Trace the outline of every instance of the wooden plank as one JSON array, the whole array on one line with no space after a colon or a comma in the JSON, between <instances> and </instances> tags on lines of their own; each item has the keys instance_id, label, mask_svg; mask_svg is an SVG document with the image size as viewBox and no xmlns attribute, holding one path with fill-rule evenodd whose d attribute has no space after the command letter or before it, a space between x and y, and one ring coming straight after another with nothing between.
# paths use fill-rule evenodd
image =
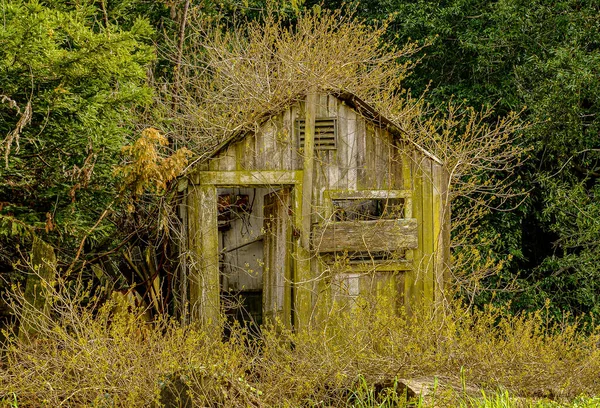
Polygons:
<instances>
[{"instance_id":1,"label":"wooden plank","mask_svg":"<svg viewBox=\"0 0 600 408\"><path fill-rule=\"evenodd\" d=\"M365 132L365 120L352 109L347 109L348 114L347 151L346 159L347 161L348 175L347 188L353 190L358 189L358 161L359 163L358 155L362 153L358 148L358 142L357 140L363 136Z\"/></svg>"},{"instance_id":2,"label":"wooden plank","mask_svg":"<svg viewBox=\"0 0 600 408\"><path fill-rule=\"evenodd\" d=\"M256 147L256 134L248 134L242 141L238 143L239 147L238 153L240 166L237 170L251 170L255 169Z\"/></svg>"},{"instance_id":3,"label":"wooden plank","mask_svg":"<svg viewBox=\"0 0 600 408\"><path fill-rule=\"evenodd\" d=\"M333 310L338 311L350 311L356 306L356 300L360 294L361 288L361 278L363 274L358 273L347 274L343 273L332 276L331 281L330 290Z\"/></svg>"},{"instance_id":4,"label":"wooden plank","mask_svg":"<svg viewBox=\"0 0 600 408\"><path fill-rule=\"evenodd\" d=\"M318 98L316 114L316 118L317 117L321 118L328 117L328 94L326 93L319 93Z\"/></svg>"},{"instance_id":5,"label":"wooden plank","mask_svg":"<svg viewBox=\"0 0 600 408\"><path fill-rule=\"evenodd\" d=\"M413 191L413 182L412 161L412 157L408 153L404 145L399 148L401 150L400 154L402 163L402 186L404 190ZM407 199L405 211L405 218L412 218L412 197Z\"/></svg>"},{"instance_id":6,"label":"wooden plank","mask_svg":"<svg viewBox=\"0 0 600 408\"><path fill-rule=\"evenodd\" d=\"M376 159L375 154L375 131L373 125L367 121L366 125L365 144L364 171L364 178L362 179L362 183L358 183L358 189L371 189L376 188L375 175L375 163L374 165Z\"/></svg>"},{"instance_id":7,"label":"wooden plank","mask_svg":"<svg viewBox=\"0 0 600 408\"><path fill-rule=\"evenodd\" d=\"M281 159L281 170L293 170L294 168L293 153L296 147L293 142L293 120L291 119L292 115L292 108L288 107L281 116L281 123L278 135L278 140L282 154Z\"/></svg>"},{"instance_id":8,"label":"wooden plank","mask_svg":"<svg viewBox=\"0 0 600 408\"><path fill-rule=\"evenodd\" d=\"M208 167L210 171L219 171L221 157L220 156L216 156L218 157L210 158L208 162Z\"/></svg>"},{"instance_id":9,"label":"wooden plank","mask_svg":"<svg viewBox=\"0 0 600 408\"><path fill-rule=\"evenodd\" d=\"M382 141L383 151L383 156L381 160L383 169L385 176L382 187L393 188L397 188L397 179L401 178L401 169L399 169L399 164L396 155L395 137L386 129L380 129L380 133Z\"/></svg>"},{"instance_id":10,"label":"wooden plank","mask_svg":"<svg viewBox=\"0 0 600 408\"><path fill-rule=\"evenodd\" d=\"M355 151L356 184L355 189L360 188L372 188L372 185L368 185L367 176L367 161L366 157L367 153L366 151L367 147L367 123L363 119L358 125L355 139L356 145L355 144L356 153Z\"/></svg>"},{"instance_id":11,"label":"wooden plank","mask_svg":"<svg viewBox=\"0 0 600 408\"><path fill-rule=\"evenodd\" d=\"M389 148L385 139L386 133L383 129L376 127L375 130L375 142L374 173L374 187L379 189L391 187L389 173Z\"/></svg>"},{"instance_id":12,"label":"wooden plank","mask_svg":"<svg viewBox=\"0 0 600 408\"><path fill-rule=\"evenodd\" d=\"M302 230L302 220L303 190L301 185L297 184L293 190L293 222L294 228L299 236L294 240L293 249L294 247L293 260L293 295L294 327L298 330L302 330L308 327L310 321L312 308L312 293L310 289L310 283L312 279L310 262L311 256L308 244L310 240L309 231Z\"/></svg>"},{"instance_id":13,"label":"wooden plank","mask_svg":"<svg viewBox=\"0 0 600 408\"><path fill-rule=\"evenodd\" d=\"M342 272L386 272L409 271L413 269L412 261L406 260L399 260L397 261L367 262L346 263L342 267Z\"/></svg>"},{"instance_id":14,"label":"wooden plank","mask_svg":"<svg viewBox=\"0 0 600 408\"><path fill-rule=\"evenodd\" d=\"M187 205L186 200L182 200L182 203L178 205L179 215L181 219L181 235L177 238L179 245L178 252L179 265L178 269L179 287L179 294L175 297L176 301L176 310L180 316L181 322L185 325L189 324L188 296L189 292L188 285L188 272L189 268L188 263L188 239L189 229ZM188 183L186 183L186 194L188 191Z\"/></svg>"},{"instance_id":15,"label":"wooden plank","mask_svg":"<svg viewBox=\"0 0 600 408\"><path fill-rule=\"evenodd\" d=\"M310 215L310 222L313 224L322 221L323 199L322 191L329 187L327 171L328 167L328 152L319 150L315 152L314 169L312 184L312 209Z\"/></svg>"},{"instance_id":16,"label":"wooden plank","mask_svg":"<svg viewBox=\"0 0 600 408\"><path fill-rule=\"evenodd\" d=\"M392 147L392 163L393 183L393 187L397 189L401 189L405 188L404 185L403 167L404 169L403 157L398 144L396 140Z\"/></svg>"},{"instance_id":17,"label":"wooden plank","mask_svg":"<svg viewBox=\"0 0 600 408\"><path fill-rule=\"evenodd\" d=\"M286 169L284 166L284 155L289 150L289 146L285 142L285 135L283 131L283 112L273 116L269 122L269 125L273 134L273 149L270 156L271 164L270 169L277 170L282 170Z\"/></svg>"},{"instance_id":18,"label":"wooden plank","mask_svg":"<svg viewBox=\"0 0 600 408\"><path fill-rule=\"evenodd\" d=\"M339 188L340 174L339 153L337 150L327 150L329 151L324 151L324 155L326 162L322 164L326 167L327 171L327 184L323 187L335 188Z\"/></svg>"},{"instance_id":19,"label":"wooden plank","mask_svg":"<svg viewBox=\"0 0 600 408\"><path fill-rule=\"evenodd\" d=\"M338 188L344 189L348 189L348 172L349 168L348 159L348 141L349 137L348 132L348 128L347 107L340 102L338 105L338 114L337 112L338 122L337 161L340 168L340 171L338 183Z\"/></svg>"},{"instance_id":20,"label":"wooden plank","mask_svg":"<svg viewBox=\"0 0 600 408\"><path fill-rule=\"evenodd\" d=\"M218 166L217 170L222 171L235 171L237 166L236 159L237 155L236 153L236 149L235 145L229 145L226 150L219 155Z\"/></svg>"},{"instance_id":21,"label":"wooden plank","mask_svg":"<svg viewBox=\"0 0 600 408\"><path fill-rule=\"evenodd\" d=\"M405 290L406 309L409 314L414 310L413 306L417 300L422 294L421 264L422 260L422 242L423 238L422 223L423 212L422 201L422 173L416 160L421 157L414 153L410 159L413 190L412 205L412 215L418 222L417 234L419 246L412 251L414 266L413 271L408 272L405 277Z\"/></svg>"},{"instance_id":22,"label":"wooden plank","mask_svg":"<svg viewBox=\"0 0 600 408\"><path fill-rule=\"evenodd\" d=\"M444 301L444 288L448 272L450 240L450 232L449 225L450 221L449 212L450 208L447 201L448 182L447 173L441 165L434 163L432 164L433 180L433 226L435 241L435 284L434 299L438 304Z\"/></svg>"},{"instance_id":23,"label":"wooden plank","mask_svg":"<svg viewBox=\"0 0 600 408\"><path fill-rule=\"evenodd\" d=\"M262 125L258 133L262 135L262 145L259 151L260 164L259 168L267 170L273 170L278 168L278 162L279 156L277 150L275 131L272 119L270 119Z\"/></svg>"},{"instance_id":24,"label":"wooden plank","mask_svg":"<svg viewBox=\"0 0 600 408\"><path fill-rule=\"evenodd\" d=\"M311 219L313 211L313 195L315 172L319 170L315 164L314 135L315 129L315 121L317 113L317 104L318 96L314 87L307 94L304 112L305 118L305 136L303 154L303 172L301 198L301 217L298 225L300 232L300 242L297 255L301 260L295 265L299 267L300 280L297 289L300 311L298 317L303 320L299 322L299 327L307 327L309 324L313 301L312 290L313 281L311 271L310 262L310 247Z\"/></svg>"},{"instance_id":25,"label":"wooden plank","mask_svg":"<svg viewBox=\"0 0 600 408\"><path fill-rule=\"evenodd\" d=\"M313 197L313 183L315 167L314 135L315 127L315 121L317 110L317 98L316 89L311 89L306 97L305 116L305 142L303 152L304 156L303 167L303 175L302 184L303 188L302 201L302 223L301 227L303 231L303 238L309 240L311 227L311 221ZM304 247L308 249L310 242L303 242Z\"/></svg>"},{"instance_id":26,"label":"wooden plank","mask_svg":"<svg viewBox=\"0 0 600 408\"><path fill-rule=\"evenodd\" d=\"M405 293L405 283L406 275L411 271L407 272L396 273L394 277L396 286L395 289L396 294L396 298L395 309L399 312L405 309L406 302ZM412 261L408 260L407 261L412 264Z\"/></svg>"},{"instance_id":27,"label":"wooden plank","mask_svg":"<svg viewBox=\"0 0 600 408\"><path fill-rule=\"evenodd\" d=\"M264 133L259 128L254 134L254 146L253 150L254 154L254 168L263 170L265 169L264 156L265 141L264 140Z\"/></svg>"},{"instance_id":28,"label":"wooden plank","mask_svg":"<svg viewBox=\"0 0 600 408\"><path fill-rule=\"evenodd\" d=\"M423 202L422 226L423 232L422 248L423 254L422 266L423 276L423 289L424 287L423 297L426 302L432 302L434 298L435 278L435 243L436 239L434 227L433 200L433 185L432 164L431 160L424 157L421 163L421 168L423 172L422 187L423 185L423 194L422 198Z\"/></svg>"},{"instance_id":29,"label":"wooden plank","mask_svg":"<svg viewBox=\"0 0 600 408\"><path fill-rule=\"evenodd\" d=\"M290 206L290 192L288 187L269 194L265 198L263 228L265 232L264 245L264 256L265 264L263 276L263 315L267 321L280 324L289 329L291 328L291 289L290 261L289 256L290 252L288 245L291 239L291 229L290 220L288 215Z\"/></svg>"},{"instance_id":30,"label":"wooden plank","mask_svg":"<svg viewBox=\"0 0 600 408\"><path fill-rule=\"evenodd\" d=\"M265 185L273 185L296 184L302 181L303 175L303 171L233 171L227 172L209 171L197 172L192 176L193 184L200 185L238 186Z\"/></svg>"},{"instance_id":31,"label":"wooden plank","mask_svg":"<svg viewBox=\"0 0 600 408\"><path fill-rule=\"evenodd\" d=\"M220 314L219 285L219 262L216 193L216 187L209 185L204 186L190 186L187 199L188 209L188 219L189 227L188 246L190 258L189 263L189 273L188 280L189 284L191 317L192 321L197 321L203 324L212 326L218 323Z\"/></svg>"},{"instance_id":32,"label":"wooden plank","mask_svg":"<svg viewBox=\"0 0 600 408\"><path fill-rule=\"evenodd\" d=\"M239 171L244 170L248 168L246 158L245 156L249 153L244 149L247 143L247 138L244 139L235 143L236 165L235 171Z\"/></svg>"},{"instance_id":33,"label":"wooden plank","mask_svg":"<svg viewBox=\"0 0 600 408\"><path fill-rule=\"evenodd\" d=\"M399 219L397 220L355 221L332 222L315 228L313 236L313 248L319 252L352 251L394 251L407 248L417 248L417 219Z\"/></svg>"},{"instance_id":34,"label":"wooden plank","mask_svg":"<svg viewBox=\"0 0 600 408\"><path fill-rule=\"evenodd\" d=\"M408 190L358 190L354 191L340 190L327 190L327 196L331 199L387 199L410 198L412 195L412 191ZM404 217L408 219L412 217Z\"/></svg>"},{"instance_id":35,"label":"wooden plank","mask_svg":"<svg viewBox=\"0 0 600 408\"><path fill-rule=\"evenodd\" d=\"M299 105L295 104L290 109L290 118L289 131L291 136L292 168L295 169L302 169L303 163L303 157L299 151L299 137L295 131L295 121L299 118L300 112Z\"/></svg>"},{"instance_id":36,"label":"wooden plank","mask_svg":"<svg viewBox=\"0 0 600 408\"><path fill-rule=\"evenodd\" d=\"M337 117L338 115L338 105L339 105L341 101L336 97L334 95L328 94L328 104L326 117Z\"/></svg>"}]
</instances>

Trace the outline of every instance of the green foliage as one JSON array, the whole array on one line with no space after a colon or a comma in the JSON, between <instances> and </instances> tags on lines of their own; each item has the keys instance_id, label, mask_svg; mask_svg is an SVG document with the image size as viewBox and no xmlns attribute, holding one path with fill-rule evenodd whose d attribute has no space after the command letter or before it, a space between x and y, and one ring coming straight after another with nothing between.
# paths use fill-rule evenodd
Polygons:
<instances>
[{"instance_id":1,"label":"green foliage","mask_svg":"<svg viewBox=\"0 0 600 408\"><path fill-rule=\"evenodd\" d=\"M9 0L1 3L3 23L0 27L0 133L4 139L0 145L3 159L0 168L0 216L3 220L0 229L0 236L14 235L5 221L10 218L13 225L24 225L62 249L63 260L67 259L83 236L88 234L91 245L114 234L114 226L105 220L90 231L102 212L115 197L113 166L118 163L120 149L130 138L135 107L149 103L151 91L145 84L147 64L154 58L148 39L154 32L146 20L129 16L129 29L124 29L114 21L125 16L125 11L113 8L110 15L101 10L97 2L70 3ZM7 245L5 256L15 259L9 253L12 249ZM120 2L125 8L129 2Z\"/></svg>"},{"instance_id":2,"label":"green foliage","mask_svg":"<svg viewBox=\"0 0 600 408\"><path fill-rule=\"evenodd\" d=\"M423 50L422 60L405 83L417 93L429 88L426 98L438 108L444 109L448 99L453 98L474 106L494 106L498 116L527 106L521 118L531 124L519 134L519 142L531 151L527 164L518 175L506 173L515 180L513 186L529 192L529 198L522 202L517 198L503 208L517 207L514 212L494 212L479 223L480 236L475 241L481 242L485 251L492 250L495 259L505 259L507 267L485 280L481 286L496 289L517 289L495 297L496 302L510 300L519 308L540 307L546 297L552 297L556 315L564 308L578 313L598 310L597 286L600 270L600 252L591 247L600 240L598 225L590 220L598 212L597 187L600 177L600 148L598 136L600 129L600 34L598 2L590 0L521 1L517 0L485 1L463 0L439 1L367 0L357 5L359 14L375 22L391 18L389 34L400 45L409 39L432 43ZM456 215L470 203L457 201L453 210ZM480 305L492 299L489 292L477 298ZM490 245L488 237L502 237ZM488 118L492 124L496 118L492 115ZM327 6L338 7L336 1Z\"/></svg>"}]
</instances>

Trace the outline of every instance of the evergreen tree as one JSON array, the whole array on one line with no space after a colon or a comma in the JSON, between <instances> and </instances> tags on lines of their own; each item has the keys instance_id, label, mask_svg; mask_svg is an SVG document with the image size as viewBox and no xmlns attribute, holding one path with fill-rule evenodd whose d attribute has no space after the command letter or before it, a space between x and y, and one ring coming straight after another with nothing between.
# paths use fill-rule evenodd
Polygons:
<instances>
[{"instance_id":1,"label":"evergreen tree","mask_svg":"<svg viewBox=\"0 0 600 408\"><path fill-rule=\"evenodd\" d=\"M135 108L149 104L153 92L146 84L147 67L154 57L153 48L149 40L154 31L145 19L129 15L126 23L123 19L128 3L118 3L126 9L103 9L98 2L87 1L74 3L8 0L2 2L0 34L0 126L2 162L0 166L0 271L11 271L13 263L19 259L18 241L34 234L58 248L59 261L71 262L85 237L85 251L91 251L103 241L112 239L116 228L109 216L101 216L116 198L114 167L119 161L121 147L132 139Z\"/></svg>"}]
</instances>

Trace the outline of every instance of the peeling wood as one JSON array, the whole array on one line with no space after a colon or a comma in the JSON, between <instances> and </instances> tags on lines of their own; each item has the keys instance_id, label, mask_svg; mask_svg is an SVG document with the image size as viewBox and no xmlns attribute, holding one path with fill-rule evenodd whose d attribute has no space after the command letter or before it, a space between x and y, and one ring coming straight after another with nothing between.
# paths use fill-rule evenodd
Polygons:
<instances>
[{"instance_id":1,"label":"peeling wood","mask_svg":"<svg viewBox=\"0 0 600 408\"><path fill-rule=\"evenodd\" d=\"M398 219L396 220L356 221L333 222L314 228L312 247L318 252L355 251L365 252L394 251L417 248L418 244L417 237L417 219Z\"/></svg>"}]
</instances>

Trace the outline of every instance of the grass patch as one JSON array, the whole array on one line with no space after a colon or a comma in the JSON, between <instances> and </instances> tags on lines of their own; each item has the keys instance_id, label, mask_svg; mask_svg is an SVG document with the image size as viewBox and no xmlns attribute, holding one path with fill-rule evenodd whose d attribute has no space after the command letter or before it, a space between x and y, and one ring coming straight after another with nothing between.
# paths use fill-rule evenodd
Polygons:
<instances>
[{"instance_id":1,"label":"grass patch","mask_svg":"<svg viewBox=\"0 0 600 408\"><path fill-rule=\"evenodd\" d=\"M348 312L337 311L322 325L298 334L275 326L265 326L258 337L249 335L244 328L233 326L229 340L223 341L218 325L209 330L180 324L168 319L148 322L139 311L119 297L90 308L91 298L58 283L50 288L49 307L45 313L28 311L26 315L33 333L28 336L10 334L2 347L3 361L0 371L0 400L3 406L112 406L135 407L190 403L194 406L345 406L368 407L380 406L453 407L599 407L600 383L597 376L600 371L600 336L597 329L585 334L576 323L548 322L543 311L513 316L493 307L480 311L468 310L457 304L435 313L425 309L411 315L384 312L383 299L363 299ZM400 385L404 379L434 378L427 392L417 395L407 404L407 391ZM24 311L22 298L17 297L19 309Z\"/></svg>"}]
</instances>

